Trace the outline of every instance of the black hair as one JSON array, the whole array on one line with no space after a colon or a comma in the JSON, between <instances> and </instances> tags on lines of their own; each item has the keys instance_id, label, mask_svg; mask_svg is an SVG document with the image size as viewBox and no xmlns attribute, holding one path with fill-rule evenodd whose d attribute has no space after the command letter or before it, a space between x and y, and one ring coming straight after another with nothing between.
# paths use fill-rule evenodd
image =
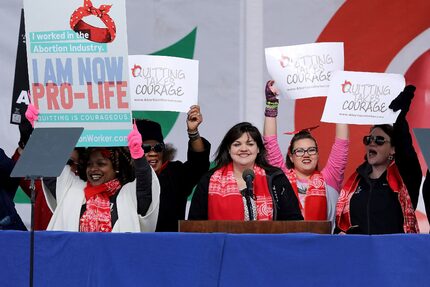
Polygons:
<instances>
[{"instance_id":1,"label":"black hair","mask_svg":"<svg viewBox=\"0 0 430 287\"><path fill-rule=\"evenodd\" d=\"M388 124L382 124L378 125L375 125L370 128L370 131L371 133L374 129L378 128L380 129L389 136L389 139L392 146L395 146L394 135L394 128L392 125Z\"/></svg>"},{"instance_id":2,"label":"black hair","mask_svg":"<svg viewBox=\"0 0 430 287\"><path fill-rule=\"evenodd\" d=\"M218 169L227 165L232 161L229 151L232 144L245 133L249 135L256 143L259 151L255 160L255 164L267 170L273 168L268 162L266 157L267 155L267 151L264 145L263 141L262 136L259 130L249 122L242 122L233 126L226 134L222 140L215 154L215 169Z\"/></svg>"},{"instance_id":3,"label":"black hair","mask_svg":"<svg viewBox=\"0 0 430 287\"><path fill-rule=\"evenodd\" d=\"M86 154L86 148L82 147L76 147L73 149L77 152L78 156L78 161L77 172L80 178L85 181L87 180L86 171L86 160L85 162Z\"/></svg>"},{"instance_id":4,"label":"black hair","mask_svg":"<svg viewBox=\"0 0 430 287\"><path fill-rule=\"evenodd\" d=\"M395 146L394 133L394 128L392 125L388 124L378 124L380 125L375 125L371 127L369 132L371 133L374 129L378 128L380 129L389 136L390 143L393 147ZM367 153L365 153L364 158L365 161L367 161ZM395 154L394 152L393 159L395 158Z\"/></svg>"},{"instance_id":5,"label":"black hair","mask_svg":"<svg viewBox=\"0 0 430 287\"><path fill-rule=\"evenodd\" d=\"M81 167L79 170L79 174L80 178L86 181L87 179L86 174L86 170L89 158L92 152L99 150L107 150L109 153L109 159L112 163L112 165L116 175L116 178L120 181L121 185L123 185L134 180L135 176L134 162L131 158L128 148L124 147L92 147L86 149L82 157L82 162L80 156Z\"/></svg>"},{"instance_id":6,"label":"black hair","mask_svg":"<svg viewBox=\"0 0 430 287\"><path fill-rule=\"evenodd\" d=\"M291 156L293 153L294 145L296 141L303 139L309 139L313 140L317 148L318 148L317 142L316 140L311 134L308 130L302 130L293 136L290 142L289 149L288 147L288 152L286 156L286 165L288 169L292 169L294 168L294 164L290 158L290 154Z\"/></svg>"}]
</instances>

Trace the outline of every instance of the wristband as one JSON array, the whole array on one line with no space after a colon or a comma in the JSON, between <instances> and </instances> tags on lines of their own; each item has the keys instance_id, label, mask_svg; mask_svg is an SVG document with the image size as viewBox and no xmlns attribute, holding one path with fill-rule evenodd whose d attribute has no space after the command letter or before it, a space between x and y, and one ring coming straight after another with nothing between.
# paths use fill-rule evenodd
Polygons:
<instances>
[{"instance_id":1,"label":"wristband","mask_svg":"<svg viewBox=\"0 0 430 287\"><path fill-rule=\"evenodd\" d=\"M279 102L266 102L265 115L267 117L277 117L278 111Z\"/></svg>"},{"instance_id":2,"label":"wristband","mask_svg":"<svg viewBox=\"0 0 430 287\"><path fill-rule=\"evenodd\" d=\"M194 132L191 132L193 133L188 132L188 136L191 141L193 141L199 138L200 138L200 136L198 130Z\"/></svg>"}]
</instances>

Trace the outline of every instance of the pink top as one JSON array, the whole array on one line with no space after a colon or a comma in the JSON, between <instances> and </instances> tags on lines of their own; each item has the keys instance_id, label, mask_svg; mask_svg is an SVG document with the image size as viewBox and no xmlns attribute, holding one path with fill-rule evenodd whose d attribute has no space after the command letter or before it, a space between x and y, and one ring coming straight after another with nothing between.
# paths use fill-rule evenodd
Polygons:
<instances>
[{"instance_id":1,"label":"pink top","mask_svg":"<svg viewBox=\"0 0 430 287\"><path fill-rule=\"evenodd\" d=\"M335 189L339 194L341 187L344 177L344 173L346 168L349 144L349 140L335 138L335 142L332 148L325 167L321 171L324 179L327 185ZM279 147L276 134L271 136L264 136L264 140L265 146L268 152L268 160L270 164L281 168L285 174L287 170L284 158Z\"/></svg>"}]
</instances>

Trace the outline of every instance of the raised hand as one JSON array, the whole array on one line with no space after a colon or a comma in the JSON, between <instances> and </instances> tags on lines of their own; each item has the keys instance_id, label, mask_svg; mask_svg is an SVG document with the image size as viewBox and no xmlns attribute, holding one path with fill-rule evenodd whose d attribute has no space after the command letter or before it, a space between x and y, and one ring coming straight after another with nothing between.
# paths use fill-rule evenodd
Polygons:
<instances>
[{"instance_id":1,"label":"raised hand","mask_svg":"<svg viewBox=\"0 0 430 287\"><path fill-rule=\"evenodd\" d=\"M404 88L404 90L390 103L389 108L396 112L396 111L401 110L401 114L406 115L409 110L414 94L416 87L412 85L409 85Z\"/></svg>"},{"instance_id":2,"label":"raised hand","mask_svg":"<svg viewBox=\"0 0 430 287\"><path fill-rule=\"evenodd\" d=\"M276 117L278 113L278 109L279 101L278 96L279 92L275 86L274 87L274 82L273 80L269 80L266 84L265 91L266 101L265 116L268 117Z\"/></svg>"},{"instance_id":3,"label":"raised hand","mask_svg":"<svg viewBox=\"0 0 430 287\"><path fill-rule=\"evenodd\" d=\"M190 109L187 114L187 129L189 134L196 133L198 132L198 128L201 123L203 122L203 118L200 112L200 106L198 105L194 105L190 107Z\"/></svg>"},{"instance_id":4,"label":"raised hand","mask_svg":"<svg viewBox=\"0 0 430 287\"><path fill-rule=\"evenodd\" d=\"M142 139L141 135L138 130L135 121L133 124L133 128L129 134L127 138L128 138L128 145L132 159L138 159L143 157L144 156L144 152L142 146Z\"/></svg>"},{"instance_id":5,"label":"raised hand","mask_svg":"<svg viewBox=\"0 0 430 287\"><path fill-rule=\"evenodd\" d=\"M269 80L266 84L265 90L266 100L268 102L274 102L278 103L279 101L278 97L279 93L278 89L274 86L275 81L273 80Z\"/></svg>"},{"instance_id":6,"label":"raised hand","mask_svg":"<svg viewBox=\"0 0 430 287\"><path fill-rule=\"evenodd\" d=\"M26 117L31 124L32 127L34 127L34 122L38 120L39 111L34 105L30 103L28 106L26 111L25 114Z\"/></svg>"}]
</instances>

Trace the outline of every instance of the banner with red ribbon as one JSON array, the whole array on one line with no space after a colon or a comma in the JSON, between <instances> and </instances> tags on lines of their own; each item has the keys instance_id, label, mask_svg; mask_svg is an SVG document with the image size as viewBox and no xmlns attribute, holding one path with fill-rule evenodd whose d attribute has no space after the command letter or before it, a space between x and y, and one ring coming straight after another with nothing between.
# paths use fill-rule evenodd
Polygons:
<instances>
[{"instance_id":1,"label":"banner with red ribbon","mask_svg":"<svg viewBox=\"0 0 430 287\"><path fill-rule=\"evenodd\" d=\"M35 127L84 127L85 129L77 146L120 146L127 145L127 135L131 128L131 115L129 101L128 74L128 58L125 0L114 0L107 4L102 0L57 0L55 8L49 0L32 1L24 0L29 78L31 101L41 111Z\"/></svg>"}]
</instances>

